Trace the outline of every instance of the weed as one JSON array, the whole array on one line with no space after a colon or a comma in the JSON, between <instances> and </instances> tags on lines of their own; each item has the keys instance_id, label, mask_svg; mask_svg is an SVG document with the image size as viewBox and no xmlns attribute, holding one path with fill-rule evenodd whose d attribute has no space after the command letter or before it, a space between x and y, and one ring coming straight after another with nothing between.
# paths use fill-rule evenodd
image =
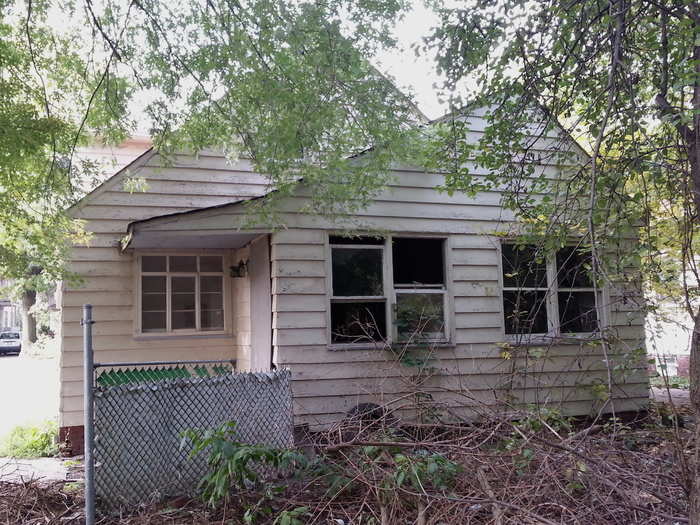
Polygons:
<instances>
[{"instance_id":1,"label":"weed","mask_svg":"<svg viewBox=\"0 0 700 525\"><path fill-rule=\"evenodd\" d=\"M63 486L63 491L67 493L78 493L82 491L84 489L83 482L68 482L70 483L65 483Z\"/></svg>"},{"instance_id":2,"label":"weed","mask_svg":"<svg viewBox=\"0 0 700 525\"><path fill-rule=\"evenodd\" d=\"M42 424L38 425L16 426L0 443L0 456L5 456L19 458L26 458L49 457L55 456L58 452L58 427L56 423L52 421L48 421Z\"/></svg>"},{"instance_id":3,"label":"weed","mask_svg":"<svg viewBox=\"0 0 700 525\"><path fill-rule=\"evenodd\" d=\"M229 499L235 489L238 493L239 499L246 509L242 519L246 524L255 522L258 517L271 515L273 511L269 503L284 490L284 486L260 483L260 472L266 469L285 470L295 466L305 466L307 462L304 455L291 450L279 449L260 444L254 445L242 443L236 440L235 422L228 422L215 429L203 431L190 429L182 433L181 449L191 444L190 458L206 451L210 470L200 482L198 488L204 501L213 507ZM292 510L280 518L280 525L296 525L301 522ZM263 490L248 502L245 492L254 488Z\"/></svg>"}]
</instances>

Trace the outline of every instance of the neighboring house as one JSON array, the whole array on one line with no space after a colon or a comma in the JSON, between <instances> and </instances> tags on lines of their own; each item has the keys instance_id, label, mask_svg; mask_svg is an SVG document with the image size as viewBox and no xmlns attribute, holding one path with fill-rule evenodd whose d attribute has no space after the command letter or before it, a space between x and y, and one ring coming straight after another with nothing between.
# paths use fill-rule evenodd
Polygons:
<instances>
[{"instance_id":1,"label":"neighboring house","mask_svg":"<svg viewBox=\"0 0 700 525\"><path fill-rule=\"evenodd\" d=\"M415 329L417 309L425 315L423 337L431 341L433 374L421 387L455 416L469 417L480 404L493 405L498 398L513 403L546 403L570 414L587 414L600 403L600 385L608 377L601 347L591 343L596 314L592 307L594 291L587 280L552 279L564 261L582 262L572 249L541 263L527 260L527 251L516 252L498 233L514 222L513 214L502 207L499 192L484 192L473 197L439 192L445 176L408 166L394 168L395 181L366 209L344 224L301 211L311 190L301 186L297 195L279 203L284 229L244 228L245 201L270 192L267 177L255 172L249 159L231 163L216 150L176 156L174 165L162 168L158 153L150 149L87 196L71 210L94 235L89 247L74 247L70 267L85 278L82 287L62 287L62 328L60 424L62 437L80 440L83 411L81 305L94 305L94 346L98 363L206 359L236 359L238 370L261 370L277 367L292 369L295 421L317 429L337 420L359 403L388 401L411 393L412 368L398 363L395 354L368 340L378 335L400 340ZM644 346L643 316L635 315L625 297L638 289L606 288L600 322L619 337L621 345L608 350L611 362L625 364L619 349L638 349ZM642 360L613 391L616 411L642 409L647 401L648 382ZM504 344L517 338L516 310L527 310L526 300L547 298L542 308L531 313L527 328L534 333L529 346ZM538 275L550 275L549 282L526 282L527 292L517 293L513 267L531 264ZM123 187L126 173L146 180L148 191L131 193ZM556 177L561 171L544 153L537 167ZM483 129L481 115L468 116L475 130ZM359 237L347 237L348 223ZM567 137L571 149L584 156Z\"/></svg>"},{"instance_id":2,"label":"neighboring house","mask_svg":"<svg viewBox=\"0 0 700 525\"><path fill-rule=\"evenodd\" d=\"M21 314L19 304L7 297L7 289L13 284L9 279L0 279L0 330L9 329L19 329L21 325Z\"/></svg>"},{"instance_id":3,"label":"neighboring house","mask_svg":"<svg viewBox=\"0 0 700 525\"><path fill-rule=\"evenodd\" d=\"M671 376L689 377L690 359L690 347L693 331L693 320L683 306L668 301L660 303L657 311L646 316L646 337L648 353L655 359L655 372Z\"/></svg>"}]
</instances>

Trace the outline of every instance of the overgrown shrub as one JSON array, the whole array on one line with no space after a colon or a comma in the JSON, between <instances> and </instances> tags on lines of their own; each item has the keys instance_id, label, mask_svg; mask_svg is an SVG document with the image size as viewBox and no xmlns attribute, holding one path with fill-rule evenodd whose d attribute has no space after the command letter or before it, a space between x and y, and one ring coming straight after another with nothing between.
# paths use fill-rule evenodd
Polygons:
<instances>
[{"instance_id":1,"label":"overgrown shrub","mask_svg":"<svg viewBox=\"0 0 700 525\"><path fill-rule=\"evenodd\" d=\"M0 442L0 456L8 457L23 458L52 457L58 453L58 427L56 423L52 421L48 421L39 425L35 425L17 426L4 438Z\"/></svg>"}]
</instances>

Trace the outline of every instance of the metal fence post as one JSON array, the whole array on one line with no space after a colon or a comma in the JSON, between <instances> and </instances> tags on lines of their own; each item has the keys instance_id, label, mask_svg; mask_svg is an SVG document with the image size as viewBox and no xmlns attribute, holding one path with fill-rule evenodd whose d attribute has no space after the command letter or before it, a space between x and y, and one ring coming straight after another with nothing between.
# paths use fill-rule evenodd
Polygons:
<instances>
[{"instance_id":1,"label":"metal fence post","mask_svg":"<svg viewBox=\"0 0 700 525\"><path fill-rule=\"evenodd\" d=\"M86 303L83 307L83 318L81 322L83 327L84 347L83 377L84 381L84 453L85 475L85 525L95 525L95 499L94 466L93 448L94 442L94 408L93 404L94 388L94 364L92 342L92 305Z\"/></svg>"}]
</instances>

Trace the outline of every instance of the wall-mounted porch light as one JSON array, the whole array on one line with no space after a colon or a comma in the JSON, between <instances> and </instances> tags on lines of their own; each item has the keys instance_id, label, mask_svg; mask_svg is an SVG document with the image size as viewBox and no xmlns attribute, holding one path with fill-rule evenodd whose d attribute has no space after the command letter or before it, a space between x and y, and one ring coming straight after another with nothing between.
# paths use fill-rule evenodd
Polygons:
<instances>
[{"instance_id":1,"label":"wall-mounted porch light","mask_svg":"<svg viewBox=\"0 0 700 525\"><path fill-rule=\"evenodd\" d=\"M238 264L230 267L230 276L234 278L239 278L248 276L248 260L239 260Z\"/></svg>"}]
</instances>

